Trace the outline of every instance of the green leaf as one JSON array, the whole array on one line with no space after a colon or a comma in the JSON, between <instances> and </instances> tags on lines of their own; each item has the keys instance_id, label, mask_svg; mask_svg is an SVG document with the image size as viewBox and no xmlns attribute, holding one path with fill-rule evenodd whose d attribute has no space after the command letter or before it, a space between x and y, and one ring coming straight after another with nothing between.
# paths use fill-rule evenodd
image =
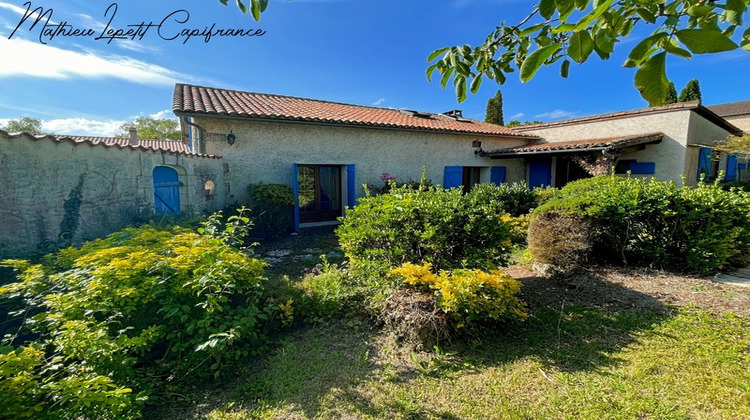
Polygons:
<instances>
[{"instance_id":1,"label":"green leaf","mask_svg":"<svg viewBox=\"0 0 750 420\"><path fill-rule=\"evenodd\" d=\"M261 12L260 7L258 0L251 0L251 15L253 16L254 20L259 21Z\"/></svg>"},{"instance_id":2,"label":"green leaf","mask_svg":"<svg viewBox=\"0 0 750 420\"><path fill-rule=\"evenodd\" d=\"M456 95L459 103L463 102L466 98L467 97L466 92L466 81L465 77L456 75Z\"/></svg>"},{"instance_id":3,"label":"green leaf","mask_svg":"<svg viewBox=\"0 0 750 420\"><path fill-rule=\"evenodd\" d=\"M654 49L654 45L663 39L668 37L668 34L663 32L659 32L648 37L644 39L633 48L630 53L628 57L628 61L632 61L636 66L640 64L645 58L649 56Z\"/></svg>"},{"instance_id":4,"label":"green leaf","mask_svg":"<svg viewBox=\"0 0 750 420\"><path fill-rule=\"evenodd\" d=\"M640 8L636 10L636 12L641 18L648 22L653 24L656 20L656 16L649 10L645 8Z\"/></svg>"},{"instance_id":5,"label":"green leaf","mask_svg":"<svg viewBox=\"0 0 750 420\"><path fill-rule=\"evenodd\" d=\"M563 23L575 9L575 4L574 0L555 0L556 6L560 16L560 19Z\"/></svg>"},{"instance_id":6,"label":"green leaf","mask_svg":"<svg viewBox=\"0 0 750 420\"><path fill-rule=\"evenodd\" d=\"M437 68L437 64L432 64L434 65L429 66L426 71L426 75L428 82L432 83L431 82L432 75Z\"/></svg>"},{"instance_id":7,"label":"green leaf","mask_svg":"<svg viewBox=\"0 0 750 420\"><path fill-rule=\"evenodd\" d=\"M548 20L554 13L556 9L555 0L540 0L538 8L541 15L543 17Z\"/></svg>"},{"instance_id":8,"label":"green leaf","mask_svg":"<svg viewBox=\"0 0 750 420\"><path fill-rule=\"evenodd\" d=\"M439 49L432 52L428 57L427 61L430 62L434 60L439 56L443 54L448 51L451 47L445 47L440 49Z\"/></svg>"},{"instance_id":9,"label":"green leaf","mask_svg":"<svg viewBox=\"0 0 750 420\"><path fill-rule=\"evenodd\" d=\"M600 18L603 13L606 12L614 1L615 0L605 0L598 5L594 10L579 21L573 29L575 31L581 31L594 21Z\"/></svg>"},{"instance_id":10,"label":"green leaf","mask_svg":"<svg viewBox=\"0 0 750 420\"><path fill-rule=\"evenodd\" d=\"M711 53L727 51L736 49L739 46L720 32L712 30L700 29L684 29L676 32L675 34L679 40L692 52L696 54Z\"/></svg>"},{"instance_id":11,"label":"green leaf","mask_svg":"<svg viewBox=\"0 0 750 420\"><path fill-rule=\"evenodd\" d=\"M568 59L564 60L561 66L560 73L561 77L566 78L567 78L569 74L570 62Z\"/></svg>"},{"instance_id":12,"label":"green leaf","mask_svg":"<svg viewBox=\"0 0 750 420\"><path fill-rule=\"evenodd\" d=\"M666 51L653 56L640 66L635 75L635 86L640 92L642 97L648 101L651 106L662 105L666 96L669 86L669 81L666 76Z\"/></svg>"},{"instance_id":13,"label":"green leaf","mask_svg":"<svg viewBox=\"0 0 750 420\"><path fill-rule=\"evenodd\" d=\"M243 13L247 13L247 8L241 0L236 0L236 3L238 7L242 12Z\"/></svg>"},{"instance_id":14,"label":"green leaf","mask_svg":"<svg viewBox=\"0 0 750 420\"><path fill-rule=\"evenodd\" d=\"M228 4L228 0L219 0L220 2L221 3L226 6Z\"/></svg>"},{"instance_id":15,"label":"green leaf","mask_svg":"<svg viewBox=\"0 0 750 420\"><path fill-rule=\"evenodd\" d=\"M546 26L546 25L542 23L540 24L533 25L523 30L519 33L519 37L524 37L529 35L541 29Z\"/></svg>"},{"instance_id":16,"label":"green leaf","mask_svg":"<svg viewBox=\"0 0 750 420\"><path fill-rule=\"evenodd\" d=\"M478 91L481 85L482 81L482 76L483 75L479 74L472 80L472 82L470 86L470 90L472 94L476 94Z\"/></svg>"},{"instance_id":17,"label":"green leaf","mask_svg":"<svg viewBox=\"0 0 750 420\"><path fill-rule=\"evenodd\" d=\"M527 56L523 62L520 69L520 77L523 83L531 79L546 60L558 51L559 51L562 45L561 43L556 43L538 49Z\"/></svg>"},{"instance_id":18,"label":"green leaf","mask_svg":"<svg viewBox=\"0 0 750 420\"><path fill-rule=\"evenodd\" d=\"M444 89L447 85L448 81L449 81L451 76L455 69L451 68L447 68L441 79L441 87Z\"/></svg>"},{"instance_id":19,"label":"green leaf","mask_svg":"<svg viewBox=\"0 0 750 420\"><path fill-rule=\"evenodd\" d=\"M614 52L615 39L609 36L607 32L603 30L599 30L596 34L595 39L594 38L596 47L604 53L608 54Z\"/></svg>"},{"instance_id":20,"label":"green leaf","mask_svg":"<svg viewBox=\"0 0 750 420\"><path fill-rule=\"evenodd\" d=\"M578 63L582 63L586 61L594 49L594 43L588 31L576 32L570 39L567 51L569 56Z\"/></svg>"},{"instance_id":21,"label":"green leaf","mask_svg":"<svg viewBox=\"0 0 750 420\"><path fill-rule=\"evenodd\" d=\"M687 9L687 14L692 17L701 17L705 16L713 10L713 6L696 4L692 6Z\"/></svg>"},{"instance_id":22,"label":"green leaf","mask_svg":"<svg viewBox=\"0 0 750 420\"><path fill-rule=\"evenodd\" d=\"M742 25L743 21L742 16L746 10L747 6L743 0L726 0L726 9L722 16L723 16L724 20L731 23L733 25Z\"/></svg>"},{"instance_id":23,"label":"green leaf","mask_svg":"<svg viewBox=\"0 0 750 420\"><path fill-rule=\"evenodd\" d=\"M685 58L689 59L693 56L689 51L681 48L672 42L667 42L663 47L665 51L671 54L679 56Z\"/></svg>"},{"instance_id":24,"label":"green leaf","mask_svg":"<svg viewBox=\"0 0 750 420\"><path fill-rule=\"evenodd\" d=\"M266 11L265 10L267 9L269 2L269 0L257 0L259 4L261 13Z\"/></svg>"}]
</instances>

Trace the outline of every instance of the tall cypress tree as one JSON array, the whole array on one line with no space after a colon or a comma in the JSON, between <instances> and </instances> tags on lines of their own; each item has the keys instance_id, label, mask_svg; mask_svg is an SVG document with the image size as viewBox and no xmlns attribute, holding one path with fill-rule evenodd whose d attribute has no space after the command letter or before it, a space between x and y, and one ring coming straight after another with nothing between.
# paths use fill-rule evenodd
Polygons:
<instances>
[{"instance_id":1,"label":"tall cypress tree","mask_svg":"<svg viewBox=\"0 0 750 420\"><path fill-rule=\"evenodd\" d=\"M686 102L698 100L701 101L702 99L699 82L697 79L694 79L689 81L685 87L681 92L679 98L679 102Z\"/></svg>"},{"instance_id":2,"label":"tall cypress tree","mask_svg":"<svg viewBox=\"0 0 750 420\"><path fill-rule=\"evenodd\" d=\"M503 110L503 104L502 95L500 90L498 90L495 96L489 99L487 103L485 121L486 122L499 125L504 125Z\"/></svg>"},{"instance_id":3,"label":"tall cypress tree","mask_svg":"<svg viewBox=\"0 0 750 420\"><path fill-rule=\"evenodd\" d=\"M664 104L670 104L677 103L678 101L678 97L675 85L672 81L670 83L667 94L665 98Z\"/></svg>"}]
</instances>

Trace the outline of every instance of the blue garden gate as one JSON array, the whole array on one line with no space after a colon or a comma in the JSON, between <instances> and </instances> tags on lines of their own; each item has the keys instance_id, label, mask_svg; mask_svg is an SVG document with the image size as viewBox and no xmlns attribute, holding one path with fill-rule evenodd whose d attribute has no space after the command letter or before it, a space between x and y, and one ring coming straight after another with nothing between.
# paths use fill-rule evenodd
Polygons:
<instances>
[{"instance_id":1,"label":"blue garden gate","mask_svg":"<svg viewBox=\"0 0 750 420\"><path fill-rule=\"evenodd\" d=\"M178 178L178 174L176 170L172 168L164 166L158 166L153 169L154 197L155 208L158 213L168 215L176 215L180 213L180 197L179 192L180 182Z\"/></svg>"}]
</instances>

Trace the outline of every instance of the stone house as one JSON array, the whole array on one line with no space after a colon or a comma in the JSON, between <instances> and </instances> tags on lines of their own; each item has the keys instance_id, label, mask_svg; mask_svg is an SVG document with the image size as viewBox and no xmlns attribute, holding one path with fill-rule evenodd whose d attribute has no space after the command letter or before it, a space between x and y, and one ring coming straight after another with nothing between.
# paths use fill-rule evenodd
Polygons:
<instances>
[{"instance_id":1,"label":"stone house","mask_svg":"<svg viewBox=\"0 0 750 420\"><path fill-rule=\"evenodd\" d=\"M431 182L448 187L462 186L467 189L477 182L508 182L525 181L531 186L561 186L573 180L610 172L613 166L618 174L656 178L695 185L702 175L712 180L723 169L728 180L735 180L745 172L746 162L734 155L720 157L712 151L716 141L743 133L740 129L697 101L601 115L510 129L465 118L456 110L441 114L353 105L310 99L179 84L174 91L173 111L180 118L185 140L195 152L222 155L230 175L225 185L228 202L248 200L246 188L250 183L278 183L292 186L298 201L295 217L296 225L335 220L364 193L362 184L381 184L380 176L387 173L402 181L419 179L423 165Z\"/></svg>"},{"instance_id":2,"label":"stone house","mask_svg":"<svg viewBox=\"0 0 750 420\"><path fill-rule=\"evenodd\" d=\"M614 166L616 174L630 174L637 177L654 177L662 181L671 180L681 185L684 178L687 185L695 185L702 175L713 180L721 170L726 172L725 179L732 182L747 174L745 157L712 153L716 142L744 132L740 129L708 108L695 101L593 116L514 128L518 132L540 138L523 145L506 148L483 150L480 154L502 162L509 167L526 169L507 171L513 174L507 181L526 181L533 187L549 185L559 187L573 180L610 172Z\"/></svg>"},{"instance_id":3,"label":"stone house","mask_svg":"<svg viewBox=\"0 0 750 420\"><path fill-rule=\"evenodd\" d=\"M750 132L750 101L741 101L736 102L707 106L710 110L744 131L746 132Z\"/></svg>"},{"instance_id":4,"label":"stone house","mask_svg":"<svg viewBox=\"0 0 750 420\"><path fill-rule=\"evenodd\" d=\"M318 100L178 84L174 92L173 112L180 118L186 139L193 151L205 154L222 155L224 164L229 167L229 178L225 185L227 202L247 202L247 185L260 183L289 185L293 188L298 199L295 214L295 225L334 221L344 213L347 206L354 206L356 198L364 195L363 184L382 185L381 175L392 174L401 182L420 179L424 166L428 180L449 187L463 186L468 189L477 182L502 182L520 175L507 173L505 163L477 153L482 148L511 147L538 140L536 135L516 132L504 127L464 118L459 110L440 114L352 105Z\"/></svg>"}]
</instances>

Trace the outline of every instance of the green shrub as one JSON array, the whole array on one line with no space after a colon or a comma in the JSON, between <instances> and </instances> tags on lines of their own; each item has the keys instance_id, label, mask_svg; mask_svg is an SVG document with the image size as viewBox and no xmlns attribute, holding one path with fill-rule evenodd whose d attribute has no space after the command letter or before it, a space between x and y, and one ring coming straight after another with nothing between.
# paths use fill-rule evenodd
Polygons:
<instances>
[{"instance_id":1,"label":"green shrub","mask_svg":"<svg viewBox=\"0 0 750 420\"><path fill-rule=\"evenodd\" d=\"M286 185L280 184L251 184L248 188L248 192L250 196L250 206L252 210L252 214L255 224L256 232L266 237L274 237L292 228L293 216L293 207L295 203L295 198L292 188Z\"/></svg>"},{"instance_id":2,"label":"green shrub","mask_svg":"<svg viewBox=\"0 0 750 420\"><path fill-rule=\"evenodd\" d=\"M725 191L716 184L701 184L696 187L677 187L674 183L613 176L603 176L570 183L561 190L561 198L552 200L536 209L532 218L532 225L536 217L570 216L586 222L592 253L596 259L633 265L656 267L703 274L708 274L731 264L744 264L750 249L750 195L738 190ZM529 243L546 241L531 236L544 233L542 228L529 235ZM554 249L546 251L554 253Z\"/></svg>"},{"instance_id":3,"label":"green shrub","mask_svg":"<svg viewBox=\"0 0 750 420\"><path fill-rule=\"evenodd\" d=\"M380 265L383 271L406 262L428 262L438 269L445 269L466 267L493 268L506 263L509 255L511 243L511 232L510 217L504 212L504 203L496 199L484 188L478 188L464 196L459 189L446 190L436 187L427 187L423 189L394 188L390 193L361 199L356 207L348 212L337 232L342 248L354 266L371 265Z\"/></svg>"},{"instance_id":4,"label":"green shrub","mask_svg":"<svg viewBox=\"0 0 750 420\"><path fill-rule=\"evenodd\" d=\"M35 410L38 404L49 404L67 413L63 418L120 418L138 412L137 401L158 390L168 382L219 374L223 366L236 358L255 353L264 338L264 322L275 309L263 306L263 262L252 258L226 243L242 243L242 226L247 222L241 216L225 224L227 231L216 232L206 223L203 236L177 226L163 231L150 226L125 229L102 239L86 243L80 249L68 248L47 259L46 265L32 265L22 261L5 261L6 265L17 268L19 281L0 288L0 294L7 298L22 297L33 315L22 327L38 335L35 345L10 343L16 350L4 352L0 364L0 389L18 385L27 388L22 394L32 396L27 400L18 400L12 410L22 413ZM35 348L45 348L45 358L41 366L30 362L35 354ZM17 370L18 378L27 378L17 384L6 369Z\"/></svg>"},{"instance_id":5,"label":"green shrub","mask_svg":"<svg viewBox=\"0 0 750 420\"><path fill-rule=\"evenodd\" d=\"M406 263L391 272L401 277L406 285L423 290L432 291L436 298L436 306L449 315L454 322L455 328L461 328L471 323L483 320L520 319L525 319L527 315L524 310L524 306L517 296L521 286L520 282L506 274L501 270L494 270L487 272L480 270L459 269L451 271L441 271L435 275L429 263L420 265Z\"/></svg>"}]
</instances>

